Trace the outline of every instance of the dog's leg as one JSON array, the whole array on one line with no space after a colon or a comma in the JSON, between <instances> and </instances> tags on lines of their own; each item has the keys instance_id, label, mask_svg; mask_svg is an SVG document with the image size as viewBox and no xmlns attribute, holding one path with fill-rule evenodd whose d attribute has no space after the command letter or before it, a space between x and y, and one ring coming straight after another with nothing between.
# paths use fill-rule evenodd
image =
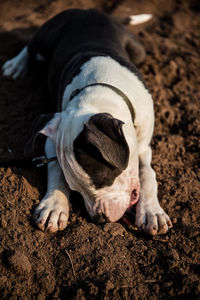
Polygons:
<instances>
[{"instance_id":1,"label":"dog's leg","mask_svg":"<svg viewBox=\"0 0 200 300\"><path fill-rule=\"evenodd\" d=\"M4 77L10 76L14 79L16 79L24 74L28 68L28 64L33 64L35 60L44 60L48 58L47 53L49 57L51 57L59 40L63 27L70 18L73 13L73 10L63 11L42 25L32 38L28 44L22 50L18 55L11 59L5 62L2 67Z\"/></svg>"},{"instance_id":2,"label":"dog's leg","mask_svg":"<svg viewBox=\"0 0 200 300\"><path fill-rule=\"evenodd\" d=\"M28 46L25 46L20 52L18 55L11 59L5 62L2 67L3 72L3 76L7 77L11 77L14 79L16 79L23 76L26 72L28 68L29 61L30 55L29 56ZM44 56L43 58L38 52L36 55L36 60L41 61L45 60Z\"/></svg>"},{"instance_id":3,"label":"dog's leg","mask_svg":"<svg viewBox=\"0 0 200 300\"><path fill-rule=\"evenodd\" d=\"M146 54L146 52L143 46L135 36L134 36L129 32L127 32L126 37L127 37L126 41L125 48L132 63L137 65L141 63L145 60Z\"/></svg>"},{"instance_id":4,"label":"dog's leg","mask_svg":"<svg viewBox=\"0 0 200 300\"><path fill-rule=\"evenodd\" d=\"M5 62L2 67L3 72L3 76L8 77L6 76L10 76L14 79L16 79L21 76L26 72L29 58L28 49L26 45L19 54L13 58Z\"/></svg>"},{"instance_id":5,"label":"dog's leg","mask_svg":"<svg viewBox=\"0 0 200 300\"><path fill-rule=\"evenodd\" d=\"M123 26L121 24L115 23L116 29L118 33L120 39L128 58L130 59L132 63L137 65L138 64L142 63L145 59L146 55L146 52L143 46L139 40L129 31Z\"/></svg>"},{"instance_id":6,"label":"dog's leg","mask_svg":"<svg viewBox=\"0 0 200 300\"><path fill-rule=\"evenodd\" d=\"M55 232L59 230L63 230L67 225L69 214L69 189L65 180L60 166L57 161L53 161L48 164L48 181L47 192L45 196L40 203L36 208L34 214L34 219L36 224L41 230L51 232ZM55 151L53 143L48 137L45 147L46 156L49 157L55 156Z\"/></svg>"},{"instance_id":7,"label":"dog's leg","mask_svg":"<svg viewBox=\"0 0 200 300\"><path fill-rule=\"evenodd\" d=\"M157 194L157 185L155 173L151 166L151 161L152 151L149 145L144 152L139 155L139 166L140 180L141 188L139 201L136 208L136 225L142 229L146 232L151 235L161 234L165 234L172 225L169 217L163 210L160 205L158 201Z\"/></svg>"}]
</instances>

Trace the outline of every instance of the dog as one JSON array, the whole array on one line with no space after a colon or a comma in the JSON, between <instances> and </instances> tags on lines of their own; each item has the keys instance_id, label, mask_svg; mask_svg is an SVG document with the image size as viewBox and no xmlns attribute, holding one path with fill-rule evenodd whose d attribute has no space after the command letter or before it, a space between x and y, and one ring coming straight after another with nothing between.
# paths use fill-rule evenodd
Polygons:
<instances>
[{"instance_id":1,"label":"dog","mask_svg":"<svg viewBox=\"0 0 200 300\"><path fill-rule=\"evenodd\" d=\"M67 225L69 214L69 196L70 190L75 190L82 195L86 208L91 220L99 224L118 221L124 214L126 210L136 204L135 225L149 235L165 234L172 225L170 218L160 206L157 196L157 185L155 173L151 166L152 151L150 145L154 127L154 114L153 101L141 75L135 66L144 61L146 53L140 42L119 22L93 9L86 10L76 9L71 9L62 12L45 23L18 55L3 65L3 76L10 76L14 79L20 77L35 60L46 60L48 64L48 77L49 89L52 100L57 103L57 110L38 132L47 137L45 145L46 162L48 163L48 176L47 193L36 208L34 214L35 223L42 230L53 232L64 229Z\"/></svg>"}]
</instances>

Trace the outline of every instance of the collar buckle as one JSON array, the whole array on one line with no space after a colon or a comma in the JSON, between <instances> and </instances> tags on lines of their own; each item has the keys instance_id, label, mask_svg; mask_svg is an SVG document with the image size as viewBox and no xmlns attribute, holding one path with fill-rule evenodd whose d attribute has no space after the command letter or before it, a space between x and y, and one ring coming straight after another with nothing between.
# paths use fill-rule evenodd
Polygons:
<instances>
[{"instance_id":1,"label":"collar buckle","mask_svg":"<svg viewBox=\"0 0 200 300\"><path fill-rule=\"evenodd\" d=\"M32 159L32 162L36 164L36 167L41 167L49 163L49 162L57 160L57 159L56 155L55 157L48 158L45 156L38 156L40 157L36 157Z\"/></svg>"}]
</instances>

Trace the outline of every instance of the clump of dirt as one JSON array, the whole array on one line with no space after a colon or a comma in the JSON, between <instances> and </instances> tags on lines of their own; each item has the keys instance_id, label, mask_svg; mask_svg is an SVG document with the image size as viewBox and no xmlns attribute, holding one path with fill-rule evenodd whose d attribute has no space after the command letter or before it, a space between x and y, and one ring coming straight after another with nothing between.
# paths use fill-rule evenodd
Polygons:
<instances>
[{"instance_id":1,"label":"clump of dirt","mask_svg":"<svg viewBox=\"0 0 200 300\"><path fill-rule=\"evenodd\" d=\"M30 273L31 269L31 265L27 257L21 251L17 250L18 251L15 251L13 255L10 256L8 262L9 260L10 266L17 274L19 274Z\"/></svg>"},{"instance_id":2,"label":"clump of dirt","mask_svg":"<svg viewBox=\"0 0 200 300\"><path fill-rule=\"evenodd\" d=\"M72 207L67 228L62 232L52 235L36 230L31 218L34 209L45 194L46 178L46 170L26 166L23 154L24 143L28 140L31 124L37 114L50 112L48 93L46 87L45 64L36 64L34 73L16 82L0 77L0 134L1 138L0 153L0 269L0 299L7 299L162 299L197 299L200 293L200 259L199 255L200 237L199 219L200 177L199 163L200 139L200 121L199 117L200 79L199 73L200 61L199 51L200 45L199 1L132 1L90 1L74 0L67 2L63 0L38 1L1 1L0 8L0 57L1 63L14 56L42 23L63 9L74 7L86 8L94 7L118 17L124 17L137 13L151 13L155 16L148 23L128 28L138 36L145 46L147 53L146 62L139 67L152 93L155 102L156 124L152 143L153 153L153 166L156 172L159 188L159 197L161 204L172 218L174 226L166 235L150 238L135 230L131 230L122 222L97 226L90 221L86 213L82 199L77 193L72 193ZM134 211L126 217L134 223Z\"/></svg>"}]
</instances>

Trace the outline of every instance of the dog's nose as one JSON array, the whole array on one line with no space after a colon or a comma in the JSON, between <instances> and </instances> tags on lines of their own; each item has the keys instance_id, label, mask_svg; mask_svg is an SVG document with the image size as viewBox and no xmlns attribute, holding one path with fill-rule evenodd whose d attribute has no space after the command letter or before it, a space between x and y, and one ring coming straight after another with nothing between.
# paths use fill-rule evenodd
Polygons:
<instances>
[{"instance_id":1,"label":"dog's nose","mask_svg":"<svg viewBox=\"0 0 200 300\"><path fill-rule=\"evenodd\" d=\"M98 214L93 217L92 218L93 221L97 224L103 224L110 221L108 219L103 213L100 214Z\"/></svg>"}]
</instances>

